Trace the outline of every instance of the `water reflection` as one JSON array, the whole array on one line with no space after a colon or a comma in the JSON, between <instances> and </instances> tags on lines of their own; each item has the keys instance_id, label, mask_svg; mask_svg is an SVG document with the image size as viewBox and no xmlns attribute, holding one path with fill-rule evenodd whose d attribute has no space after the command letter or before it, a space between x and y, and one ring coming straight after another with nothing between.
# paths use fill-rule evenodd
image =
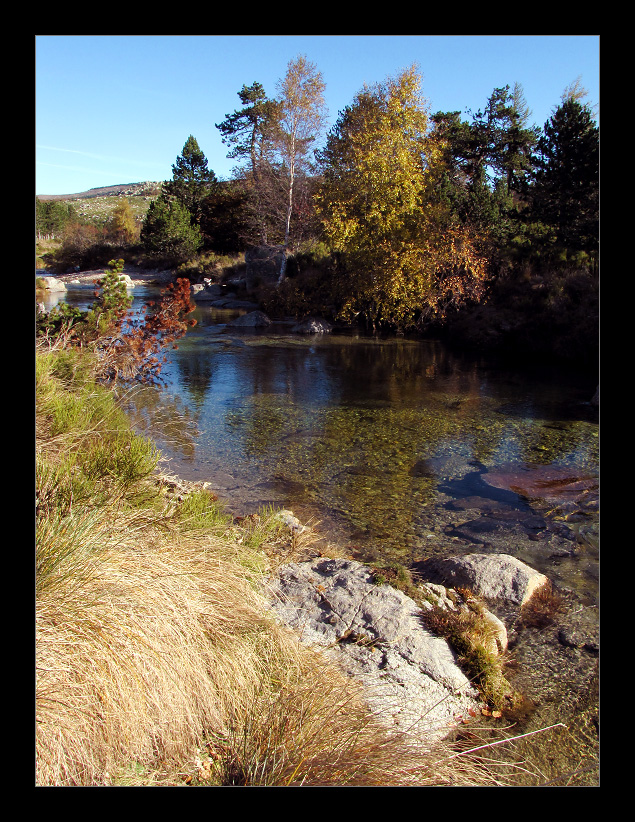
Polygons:
<instances>
[{"instance_id":1,"label":"water reflection","mask_svg":"<svg viewBox=\"0 0 635 822\"><path fill-rule=\"evenodd\" d=\"M198 307L198 324L170 355L162 401L179 401L197 423L192 436L193 453L183 460L183 451L162 440L173 460L175 471L198 478L205 476L238 511L266 503L289 506L336 524L349 540L353 534L384 549L413 554L424 549L437 508L447 500L448 483L503 464L566 465L579 472L598 473L597 420L588 401L594 390L588 379L520 375L493 367L483 360L455 357L441 343L341 335L306 338L290 334L286 327L238 333L227 324L237 313Z\"/></svg>"},{"instance_id":2,"label":"water reflection","mask_svg":"<svg viewBox=\"0 0 635 822\"><path fill-rule=\"evenodd\" d=\"M139 428L153 436L170 461L170 470L187 478L208 481L235 511L245 513L265 503L293 508L300 517L320 519L324 532L348 545L405 561L438 551L475 549L479 529L461 530L462 524L485 517L492 533L501 522L509 522L507 541L499 544L488 531L487 543L502 551L521 544L528 534L527 503L512 491L486 489L481 477L501 466L563 465L577 475L598 475L598 413L588 404L596 387L589 379L570 374L518 373L478 358L456 356L440 343L399 338L379 339L350 334L306 337L292 334L287 326L277 324L265 330L237 331L228 324L240 313L199 306L194 314L197 324L171 353L163 372L167 387L139 389L129 406ZM534 565L544 570L553 560L553 534L546 540L532 532L529 548ZM593 569L575 559L573 573L597 582ZM597 518L590 514L590 528L596 528Z\"/></svg>"}]
</instances>

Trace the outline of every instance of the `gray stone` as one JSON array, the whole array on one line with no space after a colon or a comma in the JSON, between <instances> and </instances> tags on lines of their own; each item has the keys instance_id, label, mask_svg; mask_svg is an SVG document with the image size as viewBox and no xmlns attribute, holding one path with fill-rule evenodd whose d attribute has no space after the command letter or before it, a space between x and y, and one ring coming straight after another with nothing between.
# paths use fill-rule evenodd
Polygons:
<instances>
[{"instance_id":1,"label":"gray stone","mask_svg":"<svg viewBox=\"0 0 635 822\"><path fill-rule=\"evenodd\" d=\"M352 560L319 558L308 562L292 563L282 567L272 585L272 606L277 618L297 631L303 642L318 648L351 676L361 682L368 705L392 730L407 732L417 742L426 745L447 734L459 718L477 709L478 695L457 663L456 657L446 640L431 633L422 622L421 611L412 599L388 585L376 585L368 567Z\"/></svg>"},{"instance_id":2,"label":"gray stone","mask_svg":"<svg viewBox=\"0 0 635 822\"><path fill-rule=\"evenodd\" d=\"M41 278L42 287L48 291L53 293L58 292L66 292L66 285L62 281L51 276Z\"/></svg>"},{"instance_id":3,"label":"gray stone","mask_svg":"<svg viewBox=\"0 0 635 822\"><path fill-rule=\"evenodd\" d=\"M258 285L275 284L278 279L282 263L285 256L284 246L257 246L248 249L245 253L246 272L245 277L247 288L250 292Z\"/></svg>"},{"instance_id":4,"label":"gray stone","mask_svg":"<svg viewBox=\"0 0 635 822\"><path fill-rule=\"evenodd\" d=\"M220 298L222 294L222 286L215 284L208 285L204 284L196 284L191 287L192 298L197 302L206 302L216 300Z\"/></svg>"},{"instance_id":5,"label":"gray stone","mask_svg":"<svg viewBox=\"0 0 635 822\"><path fill-rule=\"evenodd\" d=\"M228 326L233 327L249 327L253 328L258 327L265 327L270 325L271 321L267 315L260 311L256 310L245 314L239 317L235 320L229 323Z\"/></svg>"},{"instance_id":6,"label":"gray stone","mask_svg":"<svg viewBox=\"0 0 635 822\"><path fill-rule=\"evenodd\" d=\"M535 592L548 583L547 577L511 555L505 554L474 554L432 560L423 564L419 571L426 578L454 587L465 587L487 600L498 601L521 606L527 603Z\"/></svg>"}]
</instances>

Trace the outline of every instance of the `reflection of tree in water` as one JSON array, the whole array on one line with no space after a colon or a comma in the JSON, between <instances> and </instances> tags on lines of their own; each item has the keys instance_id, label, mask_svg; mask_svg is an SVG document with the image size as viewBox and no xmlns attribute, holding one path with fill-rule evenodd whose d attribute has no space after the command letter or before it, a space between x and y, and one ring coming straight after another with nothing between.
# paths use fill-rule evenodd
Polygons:
<instances>
[{"instance_id":1,"label":"reflection of tree in water","mask_svg":"<svg viewBox=\"0 0 635 822\"><path fill-rule=\"evenodd\" d=\"M124 407L134 427L138 432L153 439L160 447L176 453L186 459L193 459L198 435L198 413L193 414L190 408L182 403L179 397L153 386L137 386L125 396Z\"/></svg>"},{"instance_id":2,"label":"reflection of tree in water","mask_svg":"<svg viewBox=\"0 0 635 822\"><path fill-rule=\"evenodd\" d=\"M179 423L169 431L179 437L181 453L194 453L194 442L227 460L227 470L248 485L261 480L278 480L281 487L306 489L306 504L339 513L349 524L395 550L417 541L437 514L438 484L466 476L479 463L487 468L515 460L530 462L580 459L597 464L593 426L580 420L555 420L540 409L551 401L548 386L527 384L525 378L488 370L477 360L455 356L440 344L413 342L406 339L300 338L247 335L239 341L226 338L221 350L212 344L183 346L172 358L197 412L192 418L175 397L173 409L159 408L165 420ZM207 418L207 428L197 441L199 416Z\"/></svg>"},{"instance_id":3,"label":"reflection of tree in water","mask_svg":"<svg viewBox=\"0 0 635 822\"><path fill-rule=\"evenodd\" d=\"M210 388L216 367L213 353L208 349L191 346L184 346L174 351L171 359L178 370L181 377L181 383L185 388L195 406L199 409L204 405L207 394Z\"/></svg>"}]
</instances>

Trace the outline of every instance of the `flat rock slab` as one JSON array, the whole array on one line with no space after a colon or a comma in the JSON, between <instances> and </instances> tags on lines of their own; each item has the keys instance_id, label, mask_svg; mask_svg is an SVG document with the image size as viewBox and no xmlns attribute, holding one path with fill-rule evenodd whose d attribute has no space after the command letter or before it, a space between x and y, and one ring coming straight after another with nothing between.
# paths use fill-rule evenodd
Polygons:
<instances>
[{"instance_id":1,"label":"flat rock slab","mask_svg":"<svg viewBox=\"0 0 635 822\"><path fill-rule=\"evenodd\" d=\"M368 704L393 730L406 732L423 745L448 733L458 717L465 716L479 705L477 692L468 682L446 640L431 633L422 622L421 611L412 599L388 585L376 585L369 568L352 560L318 558L307 562L289 564L281 568L272 586L272 607L279 619L297 631L302 641L320 649L346 672L362 683Z\"/></svg>"},{"instance_id":2,"label":"flat rock slab","mask_svg":"<svg viewBox=\"0 0 635 822\"><path fill-rule=\"evenodd\" d=\"M535 466L531 467L510 465L483 474L483 481L494 488L511 491L529 499L541 499L554 504L571 500L581 504L597 495L598 485L597 477L579 474L570 469L554 466Z\"/></svg>"}]
</instances>

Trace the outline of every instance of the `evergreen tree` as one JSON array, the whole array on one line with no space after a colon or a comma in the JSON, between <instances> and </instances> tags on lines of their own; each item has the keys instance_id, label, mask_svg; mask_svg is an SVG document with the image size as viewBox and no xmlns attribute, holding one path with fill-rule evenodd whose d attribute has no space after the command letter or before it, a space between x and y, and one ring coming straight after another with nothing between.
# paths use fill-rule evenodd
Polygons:
<instances>
[{"instance_id":1,"label":"evergreen tree","mask_svg":"<svg viewBox=\"0 0 635 822\"><path fill-rule=\"evenodd\" d=\"M243 104L243 108L227 115L225 120L215 126L222 134L222 142L233 147L228 154L228 158L240 158L248 161L251 173L256 180L266 158L267 146L278 122L279 110L279 103L267 98L263 86L255 81L251 86L243 86L238 95Z\"/></svg>"},{"instance_id":2,"label":"evergreen tree","mask_svg":"<svg viewBox=\"0 0 635 822\"><path fill-rule=\"evenodd\" d=\"M531 195L533 215L538 220L554 229L557 247L572 253L585 252L593 259L597 255L599 236L599 130L594 121L589 107L580 102L579 94L569 93L546 124L538 144L537 169Z\"/></svg>"},{"instance_id":3,"label":"evergreen tree","mask_svg":"<svg viewBox=\"0 0 635 822\"><path fill-rule=\"evenodd\" d=\"M188 211L196 224L200 221L203 200L214 190L218 183L216 176L213 171L208 169L208 162L194 137L190 135L184 146L181 154L172 167L173 173L173 179L163 184L163 196L170 201L176 201Z\"/></svg>"},{"instance_id":4,"label":"evergreen tree","mask_svg":"<svg viewBox=\"0 0 635 822\"><path fill-rule=\"evenodd\" d=\"M270 227L271 199L274 178L272 152L280 114L280 105L277 101L267 98L263 86L255 81L251 86L243 86L238 95L243 104L243 108L227 115L224 121L216 126L222 134L223 143L232 148L227 158L238 158L244 165L239 169L247 196L245 216L251 220L254 235L261 244L267 244Z\"/></svg>"},{"instance_id":5,"label":"evergreen tree","mask_svg":"<svg viewBox=\"0 0 635 822\"><path fill-rule=\"evenodd\" d=\"M205 247L219 254L236 254L245 250L250 243L253 225L250 219L250 192L243 180L222 181L214 193L203 202L200 227Z\"/></svg>"},{"instance_id":6,"label":"evergreen tree","mask_svg":"<svg viewBox=\"0 0 635 822\"><path fill-rule=\"evenodd\" d=\"M54 236L61 236L66 225L77 220L77 213L73 206L69 203L60 201L50 200L43 201L36 198L36 233L41 236L49 235Z\"/></svg>"},{"instance_id":7,"label":"evergreen tree","mask_svg":"<svg viewBox=\"0 0 635 822\"><path fill-rule=\"evenodd\" d=\"M203 243L199 228L192 224L190 212L176 200L170 201L166 197L161 196L150 203L141 232L141 240L148 253L153 256L183 260L196 253Z\"/></svg>"}]
</instances>

